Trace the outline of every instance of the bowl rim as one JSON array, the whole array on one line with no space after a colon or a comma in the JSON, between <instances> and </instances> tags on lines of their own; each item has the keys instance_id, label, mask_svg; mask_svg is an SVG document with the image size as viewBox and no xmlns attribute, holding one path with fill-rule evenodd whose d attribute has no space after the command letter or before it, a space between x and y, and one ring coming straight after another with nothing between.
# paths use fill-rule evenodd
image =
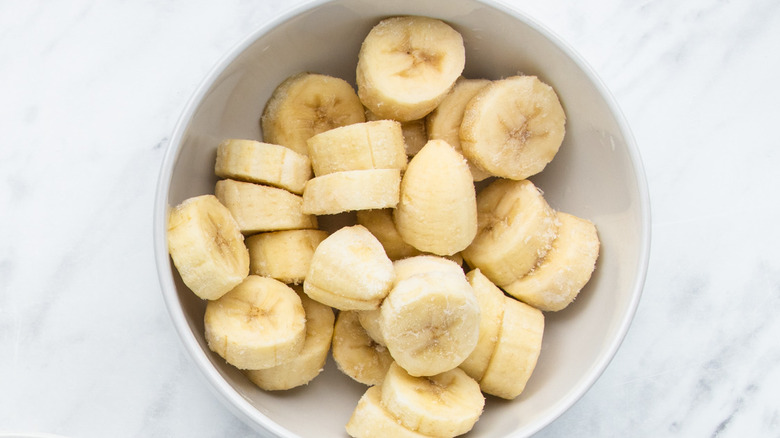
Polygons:
<instances>
[{"instance_id":1,"label":"bowl rim","mask_svg":"<svg viewBox=\"0 0 780 438\"><path fill-rule=\"evenodd\" d=\"M295 436L253 406L227 383L212 364L189 328L185 314L177 299L177 294L170 266L166 233L169 208L168 193L175 164L179 157L183 137L199 104L221 72L257 40L278 26L332 0L309 0L279 13L275 17L248 34L230 48L210 69L187 101L174 127L159 171L153 210L153 247L158 277L167 311L180 340L189 356L196 364L201 376L208 382L209 389L238 417L257 431L268 436ZM532 16L499 0L473 0L509 15L535 30L555 45L583 71L606 103L626 143L626 151L634 170L640 221L638 257L630 301L615 336L586 377L548 410L548 414L541 416L524 429L531 435L545 428L577 403L599 379L614 358L629 330L640 302L649 266L651 239L651 206L647 179L641 155L628 121L612 93L588 62L567 42Z\"/></svg>"}]
</instances>

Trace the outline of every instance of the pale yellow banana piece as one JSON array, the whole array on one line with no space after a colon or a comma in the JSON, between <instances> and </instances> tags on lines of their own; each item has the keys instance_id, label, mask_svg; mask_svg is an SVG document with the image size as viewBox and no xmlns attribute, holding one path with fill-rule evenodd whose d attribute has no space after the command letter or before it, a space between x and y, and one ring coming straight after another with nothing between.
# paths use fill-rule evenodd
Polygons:
<instances>
[{"instance_id":1,"label":"pale yellow banana piece","mask_svg":"<svg viewBox=\"0 0 780 438\"><path fill-rule=\"evenodd\" d=\"M477 198L479 231L470 246L462 251L463 258L470 267L477 268L494 283L500 287L510 283L527 274L548 251L557 233L557 221L555 212L547 203L542 194L530 180L517 181L504 179L498 179L481 191Z\"/></svg>"},{"instance_id":2,"label":"pale yellow banana piece","mask_svg":"<svg viewBox=\"0 0 780 438\"><path fill-rule=\"evenodd\" d=\"M461 76L447 95L436 108L425 118L426 130L429 139L440 139L445 141L457 151L463 154L460 142L460 129L465 109L470 100L483 88L491 82L486 79L467 79ZM488 172L481 170L469 161L469 165L474 181L481 181L491 176Z\"/></svg>"},{"instance_id":3,"label":"pale yellow banana piece","mask_svg":"<svg viewBox=\"0 0 780 438\"><path fill-rule=\"evenodd\" d=\"M381 386L382 405L406 428L431 436L445 438L453 437L464 434L471 430L481 415L485 404L485 399L477 382L460 369L456 368L437 375L425 377L413 377L397 364L392 364Z\"/></svg>"},{"instance_id":4,"label":"pale yellow banana piece","mask_svg":"<svg viewBox=\"0 0 780 438\"><path fill-rule=\"evenodd\" d=\"M429 376L453 369L465 360L475 347L478 340L479 322L479 306L473 291L462 272L458 275L444 271L431 271L410 276L396 283L381 305L381 325L385 343L395 361L414 376Z\"/></svg>"},{"instance_id":5,"label":"pale yellow banana piece","mask_svg":"<svg viewBox=\"0 0 780 438\"><path fill-rule=\"evenodd\" d=\"M498 340L495 350L480 382L480 387L484 393L507 399L514 399L522 393L535 368L541 350L544 327L544 317L541 311L510 297L505 297L504 312Z\"/></svg>"},{"instance_id":6,"label":"pale yellow banana piece","mask_svg":"<svg viewBox=\"0 0 780 438\"><path fill-rule=\"evenodd\" d=\"M436 19L417 16L403 16L384 19L372 29L364 40L359 53L356 74L359 96L363 104L378 117L396 120L403 122L422 118L434 109L443 98L463 71L465 64L465 51L462 36L445 22Z\"/></svg>"},{"instance_id":7,"label":"pale yellow banana piece","mask_svg":"<svg viewBox=\"0 0 780 438\"><path fill-rule=\"evenodd\" d=\"M439 256L425 254L398 260L393 262L395 273L396 283L415 275L430 272L441 272L461 278L465 278L461 265L451 259Z\"/></svg>"},{"instance_id":8,"label":"pale yellow banana piece","mask_svg":"<svg viewBox=\"0 0 780 438\"><path fill-rule=\"evenodd\" d=\"M250 255L250 273L274 278L288 284L299 284L304 280L316 248L329 234L323 230L305 229L303 230L288 230L272 232L260 233L247 237L245 241Z\"/></svg>"},{"instance_id":9,"label":"pale yellow banana piece","mask_svg":"<svg viewBox=\"0 0 780 438\"><path fill-rule=\"evenodd\" d=\"M468 375L478 381L482 378L497 344L504 310L504 293L476 268L465 275L473 289L480 307L479 337L476 347L460 366Z\"/></svg>"},{"instance_id":10,"label":"pale yellow banana piece","mask_svg":"<svg viewBox=\"0 0 780 438\"><path fill-rule=\"evenodd\" d=\"M218 145L215 166L215 173L218 177L269 185L282 188L297 194L301 194L305 184L312 176L311 162L308 157L283 146L244 139L227 139Z\"/></svg>"},{"instance_id":11,"label":"pale yellow banana piece","mask_svg":"<svg viewBox=\"0 0 780 438\"><path fill-rule=\"evenodd\" d=\"M369 229L380 242L391 260L396 260L421 254L421 252L404 241L396 228L393 218L393 209L378 209L374 210L362 210L357 212L357 222Z\"/></svg>"},{"instance_id":12,"label":"pale yellow banana piece","mask_svg":"<svg viewBox=\"0 0 780 438\"><path fill-rule=\"evenodd\" d=\"M420 119L401 122L402 131L404 139L406 155L411 156L415 155L428 141L426 130L425 118ZM377 120L383 120L381 118L370 111L371 110L366 109L366 118L368 121Z\"/></svg>"},{"instance_id":13,"label":"pale yellow banana piece","mask_svg":"<svg viewBox=\"0 0 780 438\"><path fill-rule=\"evenodd\" d=\"M591 277L599 254L600 242L595 225L589 221L566 213L558 212L557 216L560 223L556 239L552 242L552 246L545 256L533 270L514 282L504 286L505 291L516 298L543 311L558 311L568 306L576 297Z\"/></svg>"},{"instance_id":14,"label":"pale yellow banana piece","mask_svg":"<svg viewBox=\"0 0 780 438\"><path fill-rule=\"evenodd\" d=\"M229 363L242 370L270 368L288 362L296 357L301 351L305 341L305 313L299 296L293 289L275 279L253 275L249 275L243 282L217 300L208 302L204 315L205 337L210 349L221 356Z\"/></svg>"},{"instance_id":15,"label":"pale yellow banana piece","mask_svg":"<svg viewBox=\"0 0 780 438\"><path fill-rule=\"evenodd\" d=\"M225 179L217 182L215 188L215 195L230 211L238 224L242 233L247 235L259 232L295 229L308 229L317 227L317 217L303 212L303 198L280 188L251 183Z\"/></svg>"},{"instance_id":16,"label":"pale yellow banana piece","mask_svg":"<svg viewBox=\"0 0 780 438\"><path fill-rule=\"evenodd\" d=\"M306 140L316 134L338 127L366 121L363 107L353 87L342 79L326 75L305 72L293 75L281 83L272 94L265 106L260 122L265 142L286 146L301 154L307 155L308 151Z\"/></svg>"},{"instance_id":17,"label":"pale yellow banana piece","mask_svg":"<svg viewBox=\"0 0 780 438\"><path fill-rule=\"evenodd\" d=\"M403 133L400 123L392 120L380 120L354 124L332 129L313 136L307 140L309 155L314 174L320 176L336 172L352 170L383 169L405 169L407 164Z\"/></svg>"},{"instance_id":18,"label":"pale yellow banana piece","mask_svg":"<svg viewBox=\"0 0 780 438\"><path fill-rule=\"evenodd\" d=\"M309 298L302 292L297 292L302 303L306 319L305 340L301 351L290 361L274 367L258 370L246 370L245 373L250 380L259 387L265 390L286 390L307 384L320 374L324 367L329 353L334 329L335 316L333 311L330 307L317 302Z\"/></svg>"},{"instance_id":19,"label":"pale yellow banana piece","mask_svg":"<svg viewBox=\"0 0 780 438\"><path fill-rule=\"evenodd\" d=\"M365 330L369 337L376 343L383 346L386 345L382 332L381 323L381 308L371 310L357 311L358 319L361 325Z\"/></svg>"},{"instance_id":20,"label":"pale yellow banana piece","mask_svg":"<svg viewBox=\"0 0 780 438\"><path fill-rule=\"evenodd\" d=\"M352 438L424 438L428 436L413 431L405 427L383 407L381 400L381 390L379 386L373 386L368 388L359 400L355 409L346 425L346 431Z\"/></svg>"},{"instance_id":21,"label":"pale yellow banana piece","mask_svg":"<svg viewBox=\"0 0 780 438\"><path fill-rule=\"evenodd\" d=\"M304 290L311 298L341 310L369 310L376 309L388 293L393 283L395 274L392 263L386 255L380 243L366 228L360 225L341 228L323 240L315 250L304 284Z\"/></svg>"},{"instance_id":22,"label":"pale yellow banana piece","mask_svg":"<svg viewBox=\"0 0 780 438\"><path fill-rule=\"evenodd\" d=\"M477 207L475 189L470 171L463 156L442 140L430 140L417 155L412 158L401 181L400 199L394 213L394 221L397 229L404 241L421 251L441 255L452 255L464 249L471 243L477 232Z\"/></svg>"},{"instance_id":23,"label":"pale yellow banana piece","mask_svg":"<svg viewBox=\"0 0 780 438\"><path fill-rule=\"evenodd\" d=\"M340 311L336 320L332 344L332 354L338 369L355 381L371 386L380 384L384 378L393 360L387 348L375 342L367 333L359 321L357 311Z\"/></svg>"},{"instance_id":24,"label":"pale yellow banana piece","mask_svg":"<svg viewBox=\"0 0 780 438\"><path fill-rule=\"evenodd\" d=\"M321 215L328 215L351 211L388 208L395 207L398 203L400 192L400 169L371 169L337 172L313 178L307 182L303 194L303 212L308 214Z\"/></svg>"},{"instance_id":25,"label":"pale yellow banana piece","mask_svg":"<svg viewBox=\"0 0 780 438\"><path fill-rule=\"evenodd\" d=\"M217 299L238 285L249 273L249 254L238 225L228 209L213 195L202 195L188 199L171 209L168 220L167 237L168 249L174 264L185 285L202 299Z\"/></svg>"},{"instance_id":26,"label":"pale yellow banana piece","mask_svg":"<svg viewBox=\"0 0 780 438\"><path fill-rule=\"evenodd\" d=\"M477 166L493 175L518 180L527 178L542 171L558 152L565 134L565 113L554 90L534 76L514 76L493 82L482 89L470 101L465 110L460 131L460 139L464 155Z\"/></svg>"}]
</instances>

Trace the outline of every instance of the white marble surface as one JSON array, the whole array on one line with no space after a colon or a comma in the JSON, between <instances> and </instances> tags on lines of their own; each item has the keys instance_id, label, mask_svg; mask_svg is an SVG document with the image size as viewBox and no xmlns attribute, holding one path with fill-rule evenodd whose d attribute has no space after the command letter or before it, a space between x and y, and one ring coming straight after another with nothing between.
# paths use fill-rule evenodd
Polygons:
<instances>
[{"instance_id":1,"label":"white marble surface","mask_svg":"<svg viewBox=\"0 0 780 438\"><path fill-rule=\"evenodd\" d=\"M152 208L157 175L170 133L188 98L218 58L250 32L301 1L143 2L76 0L53 2L0 1L0 431L46 432L73 437L249 437L252 432L220 404L183 351L163 305L152 253ZM651 194L654 224L651 262L643 298L623 346L602 377L576 405L541 433L539 437L778 436L780 429L780 319L780 269L779 140L775 129L780 119L780 55L780 3L774 0L722 1L711 0L601 1L509 1L560 35L597 70L630 121L644 160Z\"/></svg>"}]
</instances>

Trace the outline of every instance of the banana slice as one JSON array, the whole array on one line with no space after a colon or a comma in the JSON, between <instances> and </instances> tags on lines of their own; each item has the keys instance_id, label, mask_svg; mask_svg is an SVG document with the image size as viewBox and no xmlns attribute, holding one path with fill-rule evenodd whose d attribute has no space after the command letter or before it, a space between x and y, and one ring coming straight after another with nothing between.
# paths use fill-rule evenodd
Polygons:
<instances>
[{"instance_id":1,"label":"banana slice","mask_svg":"<svg viewBox=\"0 0 780 438\"><path fill-rule=\"evenodd\" d=\"M367 228L380 242L384 248L386 253L391 260L396 260L418 255L422 252L405 242L397 230L393 218L393 209L377 209L375 210L362 210L357 212L357 222Z\"/></svg>"},{"instance_id":2,"label":"banana slice","mask_svg":"<svg viewBox=\"0 0 780 438\"><path fill-rule=\"evenodd\" d=\"M478 340L479 320L480 309L473 291L462 272L458 275L442 271L433 271L413 275L396 283L381 305L381 325L385 343L395 361L414 376L428 376L438 374L455 368L473 351Z\"/></svg>"},{"instance_id":3,"label":"banana slice","mask_svg":"<svg viewBox=\"0 0 780 438\"><path fill-rule=\"evenodd\" d=\"M305 313L300 299L294 290L277 280L250 274L243 282L217 300L208 302L204 315L205 337L210 349L221 356L229 363L242 370L270 368L293 360L302 350L305 340Z\"/></svg>"},{"instance_id":4,"label":"banana slice","mask_svg":"<svg viewBox=\"0 0 780 438\"><path fill-rule=\"evenodd\" d=\"M434 376L420 377L411 376L397 364L392 364L381 386L381 395L382 405L405 427L423 434L436 437L453 437L464 434L471 430L481 415L485 404L485 399L481 392L479 384L458 367Z\"/></svg>"},{"instance_id":5,"label":"banana slice","mask_svg":"<svg viewBox=\"0 0 780 438\"><path fill-rule=\"evenodd\" d=\"M393 266L395 271L396 283L416 275L431 272L442 272L446 274L455 276L459 278L464 277L464 273L460 264L448 258L432 255L425 254L398 260L393 262Z\"/></svg>"},{"instance_id":6,"label":"banana slice","mask_svg":"<svg viewBox=\"0 0 780 438\"><path fill-rule=\"evenodd\" d=\"M407 163L403 133L400 123L392 120L381 120L354 124L329 130L314 136L307 140L309 155L315 176L320 176L336 172L352 170L383 169L394 169L405 170Z\"/></svg>"},{"instance_id":7,"label":"banana slice","mask_svg":"<svg viewBox=\"0 0 780 438\"><path fill-rule=\"evenodd\" d=\"M369 310L376 309L388 293L393 283L395 275L392 264L377 239L363 226L357 225L341 228L323 240L315 250L304 284L304 290L307 295L318 301L341 310Z\"/></svg>"},{"instance_id":8,"label":"banana slice","mask_svg":"<svg viewBox=\"0 0 780 438\"><path fill-rule=\"evenodd\" d=\"M524 179L542 171L557 153L565 134L565 113L554 90L534 76L514 76L493 82L481 90L469 103L465 110L460 130L460 139L464 155L478 167L494 175L517 180Z\"/></svg>"},{"instance_id":9,"label":"banana slice","mask_svg":"<svg viewBox=\"0 0 780 438\"><path fill-rule=\"evenodd\" d=\"M381 390L379 386L373 386L368 388L359 400L355 409L346 425L346 431L352 438L425 438L427 436L411 430L405 427L393 416L385 409L381 402Z\"/></svg>"},{"instance_id":10,"label":"banana slice","mask_svg":"<svg viewBox=\"0 0 780 438\"><path fill-rule=\"evenodd\" d=\"M317 217L303 213L303 199L299 196L279 188L227 179L217 181L215 188L215 195L230 211L238 224L242 233L247 235L259 232L293 229L308 229L317 227Z\"/></svg>"},{"instance_id":11,"label":"banana slice","mask_svg":"<svg viewBox=\"0 0 780 438\"><path fill-rule=\"evenodd\" d=\"M484 393L511 400L520 395L523 391L534 370L541 351L544 327L544 317L541 311L509 297L504 297L504 311L498 341L494 352L479 384Z\"/></svg>"},{"instance_id":12,"label":"banana slice","mask_svg":"<svg viewBox=\"0 0 780 438\"><path fill-rule=\"evenodd\" d=\"M576 297L580 291L591 278L599 253L600 242L595 225L591 222L566 213L559 212L557 216L560 223L556 239L552 243L551 249L535 268L526 275L512 283L504 286L505 291L516 298L543 311L558 311L568 306Z\"/></svg>"},{"instance_id":13,"label":"banana slice","mask_svg":"<svg viewBox=\"0 0 780 438\"><path fill-rule=\"evenodd\" d=\"M364 40L358 55L356 75L359 98L368 109L379 117L403 122L422 118L434 109L443 98L463 71L465 64L465 50L462 37L458 32L441 20L417 16L402 16L384 19L372 29Z\"/></svg>"},{"instance_id":14,"label":"banana slice","mask_svg":"<svg viewBox=\"0 0 780 438\"><path fill-rule=\"evenodd\" d=\"M357 311L340 311L336 320L332 344L332 354L339 370L354 380L370 386L380 384L384 378L393 360L387 348L375 342L367 333L359 321Z\"/></svg>"},{"instance_id":15,"label":"banana slice","mask_svg":"<svg viewBox=\"0 0 780 438\"><path fill-rule=\"evenodd\" d=\"M405 152L407 156L413 156L427 143L428 139L426 129L425 118L401 122L401 126L405 144ZM374 114L370 110L366 109L366 121L382 120L382 118Z\"/></svg>"},{"instance_id":16,"label":"banana slice","mask_svg":"<svg viewBox=\"0 0 780 438\"><path fill-rule=\"evenodd\" d=\"M474 290L480 309L479 337L476 346L470 355L459 366L471 377L478 381L483 377L497 344L504 310L504 299L506 295L476 268L465 275Z\"/></svg>"},{"instance_id":17,"label":"banana slice","mask_svg":"<svg viewBox=\"0 0 780 438\"><path fill-rule=\"evenodd\" d=\"M465 109L470 100L491 81L486 79L467 79L461 76L450 91L437 107L425 117L426 129L429 139L440 139L445 141L462 155L463 153L460 141L460 129ZM469 162L469 168L475 181L482 181L492 175Z\"/></svg>"},{"instance_id":18,"label":"banana slice","mask_svg":"<svg viewBox=\"0 0 780 438\"><path fill-rule=\"evenodd\" d=\"M412 158L401 181L400 199L394 212L394 219L396 227L403 240L419 250L439 255L452 255L464 249L471 243L477 232L477 207L475 189L471 173L463 157L443 140L430 140L417 155Z\"/></svg>"},{"instance_id":19,"label":"banana slice","mask_svg":"<svg viewBox=\"0 0 780 438\"><path fill-rule=\"evenodd\" d=\"M269 185L282 188L297 194L301 194L305 184L312 176L311 162L308 157L283 146L242 139L228 139L218 145L215 166L215 173L218 177Z\"/></svg>"},{"instance_id":20,"label":"banana slice","mask_svg":"<svg viewBox=\"0 0 780 438\"><path fill-rule=\"evenodd\" d=\"M462 251L463 258L469 266L477 268L494 283L500 287L511 283L529 272L548 251L557 233L557 221L555 212L547 203L541 193L530 180L519 181L498 179L482 190L477 198L479 232L469 247Z\"/></svg>"},{"instance_id":21,"label":"banana slice","mask_svg":"<svg viewBox=\"0 0 780 438\"><path fill-rule=\"evenodd\" d=\"M325 75L306 72L294 75L282 82L274 91L266 104L260 122L265 142L285 146L305 156L308 152L306 140L316 134L338 127L366 121L363 107L353 87L342 79Z\"/></svg>"},{"instance_id":22,"label":"banana slice","mask_svg":"<svg viewBox=\"0 0 780 438\"><path fill-rule=\"evenodd\" d=\"M299 284L304 280L309 268L316 247L328 236L327 232L320 230L304 229L306 230L288 230L255 234L246 238L245 242L250 254L250 273L274 278L288 284Z\"/></svg>"},{"instance_id":23,"label":"banana slice","mask_svg":"<svg viewBox=\"0 0 780 438\"><path fill-rule=\"evenodd\" d=\"M168 249L174 264L185 285L202 299L214 300L219 298L239 284L249 273L249 254L238 225L227 208L213 195L203 195L187 199L170 211L167 233Z\"/></svg>"},{"instance_id":24,"label":"banana slice","mask_svg":"<svg viewBox=\"0 0 780 438\"><path fill-rule=\"evenodd\" d=\"M381 323L381 308L376 308L378 309L360 311L356 312L361 326L362 326L370 338L376 343L382 346L386 345L382 332Z\"/></svg>"},{"instance_id":25,"label":"banana slice","mask_svg":"<svg viewBox=\"0 0 780 438\"><path fill-rule=\"evenodd\" d=\"M395 207L398 203L400 192L400 169L369 169L338 172L316 177L308 181L304 189L302 209L304 213L318 215L330 215L350 211L389 208Z\"/></svg>"},{"instance_id":26,"label":"banana slice","mask_svg":"<svg viewBox=\"0 0 780 438\"><path fill-rule=\"evenodd\" d=\"M290 389L307 384L320 374L325 364L330 349L332 336L334 329L335 314L331 308L308 298L304 293L298 292L305 313L306 323L304 344L300 352L290 361L277 366L260 370L248 370L244 371L250 381L262 389L271 391L284 390Z\"/></svg>"}]
</instances>

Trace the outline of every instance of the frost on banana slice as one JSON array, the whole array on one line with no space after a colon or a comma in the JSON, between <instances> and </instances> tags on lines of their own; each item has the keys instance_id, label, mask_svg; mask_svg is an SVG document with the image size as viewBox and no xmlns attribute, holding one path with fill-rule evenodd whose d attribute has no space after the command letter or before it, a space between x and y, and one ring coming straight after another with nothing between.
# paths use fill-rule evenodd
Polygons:
<instances>
[{"instance_id":1,"label":"frost on banana slice","mask_svg":"<svg viewBox=\"0 0 780 438\"><path fill-rule=\"evenodd\" d=\"M260 122L265 142L286 146L301 154L307 155L308 151L306 140L319 133L338 127L365 121L363 106L351 85L342 79L326 75L305 72L291 76L281 83L272 94L265 106Z\"/></svg>"},{"instance_id":2,"label":"frost on banana slice","mask_svg":"<svg viewBox=\"0 0 780 438\"><path fill-rule=\"evenodd\" d=\"M421 377L410 376L399 364L392 364L381 386L382 405L405 427L423 434L436 437L454 437L470 431L481 415L485 404L485 399L481 392L479 384L462 370L457 368L433 376Z\"/></svg>"},{"instance_id":3,"label":"frost on banana slice","mask_svg":"<svg viewBox=\"0 0 780 438\"><path fill-rule=\"evenodd\" d=\"M505 294L476 268L465 275L474 290L480 309L479 337L476 347L460 366L468 375L478 381L482 378L498 341L500 328L504 310L504 300Z\"/></svg>"},{"instance_id":4,"label":"frost on banana slice","mask_svg":"<svg viewBox=\"0 0 780 438\"><path fill-rule=\"evenodd\" d=\"M422 118L434 109L443 98L463 71L465 64L465 50L462 37L458 32L441 20L417 16L399 16L385 19L374 26L364 40L358 55L356 78L360 100L368 109L379 117L403 122Z\"/></svg>"},{"instance_id":5,"label":"frost on banana slice","mask_svg":"<svg viewBox=\"0 0 780 438\"><path fill-rule=\"evenodd\" d=\"M330 307L314 301L301 292L297 292L305 313L306 323L304 344L300 352L290 361L273 367L259 370L248 370L244 371L250 381L262 389L272 391L290 389L307 384L320 374L325 364L330 349L334 326L335 316L333 311Z\"/></svg>"},{"instance_id":6,"label":"frost on banana slice","mask_svg":"<svg viewBox=\"0 0 780 438\"><path fill-rule=\"evenodd\" d=\"M346 426L346 431L352 438L424 438L428 436L411 430L405 427L391 414L383 407L381 400L381 390L379 386L373 386L368 388L359 400Z\"/></svg>"},{"instance_id":7,"label":"frost on banana slice","mask_svg":"<svg viewBox=\"0 0 780 438\"><path fill-rule=\"evenodd\" d=\"M428 140L426 129L425 118L401 122L402 134L403 134L405 150L406 155L411 156L415 155L425 144ZM366 109L366 121L383 120L383 119L370 111L371 110Z\"/></svg>"},{"instance_id":8,"label":"frost on banana slice","mask_svg":"<svg viewBox=\"0 0 780 438\"><path fill-rule=\"evenodd\" d=\"M492 82L477 93L465 109L460 130L460 139L464 155L478 167L494 175L517 180L524 179L542 171L555 156L563 140L565 132L565 113L554 90L534 76L514 76Z\"/></svg>"},{"instance_id":9,"label":"frost on banana slice","mask_svg":"<svg viewBox=\"0 0 780 438\"><path fill-rule=\"evenodd\" d=\"M250 274L243 282L217 300L208 302L204 315L205 337L210 349L221 356L229 363L242 370L270 368L292 360L301 352L305 341L305 313L300 299L294 290L277 280Z\"/></svg>"},{"instance_id":10,"label":"frost on banana slice","mask_svg":"<svg viewBox=\"0 0 780 438\"><path fill-rule=\"evenodd\" d=\"M517 181L498 178L482 190L477 198L479 232L469 247L462 251L463 258L469 266L480 269L483 274L499 287L509 284L528 273L548 251L557 233L557 221L555 212L547 203L542 194L530 180Z\"/></svg>"},{"instance_id":11,"label":"frost on banana slice","mask_svg":"<svg viewBox=\"0 0 780 438\"><path fill-rule=\"evenodd\" d=\"M395 275L392 263L386 255L381 245L364 226L356 225L339 229L321 242L314 252L304 284L304 290L311 298L341 310L371 310L377 308L388 293L393 283Z\"/></svg>"},{"instance_id":12,"label":"frost on banana slice","mask_svg":"<svg viewBox=\"0 0 780 438\"><path fill-rule=\"evenodd\" d=\"M279 188L227 179L217 181L215 188L215 195L230 211L238 224L242 233L247 235L259 232L295 229L317 228L317 217L303 213L303 199L299 196Z\"/></svg>"},{"instance_id":13,"label":"frost on banana slice","mask_svg":"<svg viewBox=\"0 0 780 438\"><path fill-rule=\"evenodd\" d=\"M168 249L174 264L185 285L200 298L212 300L219 298L240 283L249 273L249 254L238 225L228 209L213 195L203 195L187 199L170 211L167 231Z\"/></svg>"},{"instance_id":14,"label":"frost on banana slice","mask_svg":"<svg viewBox=\"0 0 780 438\"><path fill-rule=\"evenodd\" d=\"M399 169L371 169L369 170L357 170L336 172L313 178L307 182L303 194L303 203L302 208L304 213L316 215L328 215L351 211L388 208L394 207L399 203L401 175Z\"/></svg>"},{"instance_id":15,"label":"frost on banana slice","mask_svg":"<svg viewBox=\"0 0 780 438\"><path fill-rule=\"evenodd\" d=\"M354 124L329 130L314 136L307 140L309 155L315 176L320 176L336 172L352 170L383 169L405 169L407 164L402 128L400 123L392 120L382 120Z\"/></svg>"},{"instance_id":16,"label":"frost on banana slice","mask_svg":"<svg viewBox=\"0 0 780 438\"><path fill-rule=\"evenodd\" d=\"M400 199L394 213L394 219L396 227L403 240L419 250L439 255L452 255L464 249L470 244L477 233L477 208L475 188L471 174L464 158L443 140L430 140L416 156L411 159L401 181Z\"/></svg>"},{"instance_id":17,"label":"frost on banana slice","mask_svg":"<svg viewBox=\"0 0 780 438\"><path fill-rule=\"evenodd\" d=\"M558 311L568 306L576 297L592 276L599 253L600 242L595 225L591 222L566 213L558 212L557 216L560 223L557 236L547 254L531 272L514 282L503 287L505 291L516 298L543 311Z\"/></svg>"},{"instance_id":18,"label":"frost on banana slice","mask_svg":"<svg viewBox=\"0 0 780 438\"><path fill-rule=\"evenodd\" d=\"M250 273L274 278L288 284L299 284L304 280L316 248L328 235L327 231L307 229L305 230L289 230L261 233L247 237L245 241L250 255Z\"/></svg>"},{"instance_id":19,"label":"frost on banana slice","mask_svg":"<svg viewBox=\"0 0 780 438\"><path fill-rule=\"evenodd\" d=\"M434 375L457 367L475 348L478 338L480 308L473 291L462 272L458 275L443 271L431 271L414 275L397 282L381 305L381 325L385 343L395 361L414 376Z\"/></svg>"},{"instance_id":20,"label":"frost on banana slice","mask_svg":"<svg viewBox=\"0 0 780 438\"><path fill-rule=\"evenodd\" d=\"M282 188L297 194L301 194L305 184L312 176L311 162L307 156L298 153L287 147L252 140L238 139L227 139L218 145L215 166L215 173L218 177L269 185Z\"/></svg>"},{"instance_id":21,"label":"frost on banana slice","mask_svg":"<svg viewBox=\"0 0 780 438\"><path fill-rule=\"evenodd\" d=\"M332 355L339 370L357 382L371 386L381 383L393 360L387 348L374 341L368 334L361 324L358 318L358 312L352 311L340 311L336 320L332 344Z\"/></svg>"}]
</instances>

